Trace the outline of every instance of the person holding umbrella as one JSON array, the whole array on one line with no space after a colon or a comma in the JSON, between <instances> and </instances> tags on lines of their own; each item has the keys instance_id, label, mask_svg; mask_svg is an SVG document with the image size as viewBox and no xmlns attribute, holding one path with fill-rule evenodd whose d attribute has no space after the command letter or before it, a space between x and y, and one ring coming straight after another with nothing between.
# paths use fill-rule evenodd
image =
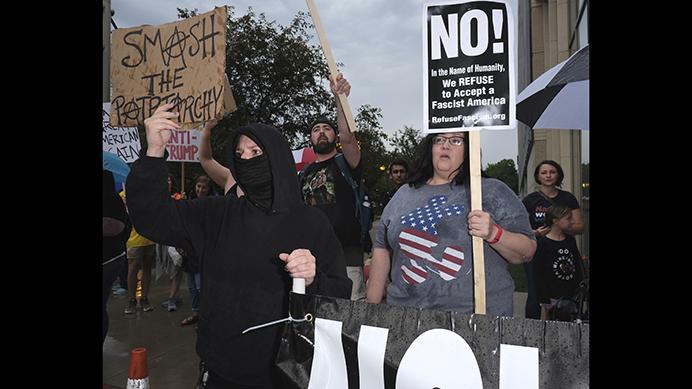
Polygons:
<instances>
[{"instance_id":1,"label":"person holding umbrella","mask_svg":"<svg viewBox=\"0 0 692 389\"><path fill-rule=\"evenodd\" d=\"M506 263L518 264L531 260L537 246L529 224L526 211L512 190L500 180L482 177L482 210L470 208L470 171L468 159L468 132L428 134L419 147L416 167L408 185L402 186L395 194L381 216L377 232L367 292L368 302L379 303L383 297L388 273L392 281L386 289L387 304L422 308L450 310L466 313L474 313L474 290L472 236L484 239L487 315L512 316L514 284Z\"/></svg>"},{"instance_id":2,"label":"person holding umbrella","mask_svg":"<svg viewBox=\"0 0 692 389\"><path fill-rule=\"evenodd\" d=\"M181 127L176 121L178 114L170 111L175 105L168 103L159 107L145 123L148 148L133 165L127 180L128 204L133 224L144 234L157 241L197 253L201 278L201 301L196 350L201 360L200 388L280 388L281 383L273 364L278 350L282 326L267 326L242 334L245 329L285 317L288 310L288 299L292 278L304 278L307 293L346 298L350 297L351 283L347 277L343 251L326 217L319 210L306 206L301 200L292 154L288 142L276 128L263 124L251 124L241 127L228 138L229 167L244 195L239 197L232 191L225 196L209 196L191 200L172 201L167 192L165 146L173 131Z\"/></svg>"},{"instance_id":3,"label":"person holding umbrella","mask_svg":"<svg viewBox=\"0 0 692 389\"><path fill-rule=\"evenodd\" d=\"M578 202L574 195L560 189L564 178L563 168L556 162L552 160L544 160L537 165L534 172L534 180L539 186L538 190L526 196L522 201L529 215L529 219L535 238L545 237L551 229L545 219L546 212L550 206L557 205L567 206L571 209L572 223L564 229L566 234L573 235L582 233L584 228L584 218ZM523 264L526 276L528 291L524 317L534 319L540 319L541 311L536 291L536 282L533 262L528 262ZM542 241L538 239L539 247Z\"/></svg>"}]
</instances>

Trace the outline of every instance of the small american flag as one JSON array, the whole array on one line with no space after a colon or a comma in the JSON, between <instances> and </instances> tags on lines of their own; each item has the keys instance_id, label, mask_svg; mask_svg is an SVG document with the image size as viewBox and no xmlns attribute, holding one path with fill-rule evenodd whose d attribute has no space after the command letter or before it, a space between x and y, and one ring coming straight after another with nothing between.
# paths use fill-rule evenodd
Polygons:
<instances>
[{"instance_id":1,"label":"small american flag","mask_svg":"<svg viewBox=\"0 0 692 389\"><path fill-rule=\"evenodd\" d=\"M415 285L427 280L429 272L433 272L446 281L453 280L464 262L463 248L456 246L445 247L441 261L432 256L432 248L438 245L436 223L445 218L460 215L464 212L464 206L454 204L443 208L447 201L447 196L440 195L431 198L425 206L417 208L407 215L401 216L401 222L405 227L399 235L399 245L402 253L409 261L411 265L401 265L402 277L406 283Z\"/></svg>"}]
</instances>

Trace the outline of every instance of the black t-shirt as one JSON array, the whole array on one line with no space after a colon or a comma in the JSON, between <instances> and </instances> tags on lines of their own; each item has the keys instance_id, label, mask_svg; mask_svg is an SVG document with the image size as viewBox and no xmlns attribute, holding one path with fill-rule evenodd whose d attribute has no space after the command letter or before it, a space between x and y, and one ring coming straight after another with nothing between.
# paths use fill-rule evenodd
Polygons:
<instances>
[{"instance_id":1,"label":"black t-shirt","mask_svg":"<svg viewBox=\"0 0 692 389\"><path fill-rule=\"evenodd\" d=\"M399 186L396 187L386 192L383 198L382 207L382 211L385 208L391 199L398 190L401 187Z\"/></svg>"},{"instance_id":2,"label":"black t-shirt","mask_svg":"<svg viewBox=\"0 0 692 389\"><path fill-rule=\"evenodd\" d=\"M552 202L544 197L542 194L536 191L526 196L522 201L529 215L531 228L535 230L544 225L546 210L552 205L563 205L573 209L578 209L580 208L579 204L574 195L569 192L558 189L558 194L553 198L551 198Z\"/></svg>"},{"instance_id":3,"label":"black t-shirt","mask_svg":"<svg viewBox=\"0 0 692 389\"><path fill-rule=\"evenodd\" d=\"M356 217L355 202L355 196L351 187L342 175L333 157L328 160L313 163L306 167L301 176L300 188L303 199L307 205L314 206L323 211L330 221L345 253L347 266L363 266L363 250L360 239L360 225ZM355 169L351 169L351 176L356 182L360 181L362 174L362 164L360 163Z\"/></svg>"},{"instance_id":4,"label":"black t-shirt","mask_svg":"<svg viewBox=\"0 0 692 389\"><path fill-rule=\"evenodd\" d=\"M539 238L537 250L533 259L533 268L538 298L540 303L548 303L550 298L570 298L574 296L577 287L583 278L581 264L578 262L581 257L577 247L575 237L567 235L564 241L556 241L549 238L547 236Z\"/></svg>"}]
</instances>

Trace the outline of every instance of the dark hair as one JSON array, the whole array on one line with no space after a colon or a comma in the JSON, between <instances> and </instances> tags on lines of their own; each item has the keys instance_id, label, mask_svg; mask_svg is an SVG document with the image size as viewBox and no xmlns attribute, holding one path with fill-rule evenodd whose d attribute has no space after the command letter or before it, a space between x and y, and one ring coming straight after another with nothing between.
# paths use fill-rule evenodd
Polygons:
<instances>
[{"instance_id":1,"label":"dark hair","mask_svg":"<svg viewBox=\"0 0 692 389\"><path fill-rule=\"evenodd\" d=\"M211 181L209 177L205 175L200 175L195 179L194 184L193 191L191 195L191 198L197 198L196 187L197 184L201 182L202 183L206 184L206 185L208 189L207 195L212 195L212 188Z\"/></svg>"},{"instance_id":2,"label":"dark hair","mask_svg":"<svg viewBox=\"0 0 692 389\"><path fill-rule=\"evenodd\" d=\"M558 178L555 185L558 187L560 187L564 178L564 174L563 170L560 165L556 162L552 160L544 160L537 164L534 173L534 179L537 184L542 185L538 179L540 167L544 164L550 165L556 168L558 174Z\"/></svg>"},{"instance_id":3,"label":"dark hair","mask_svg":"<svg viewBox=\"0 0 692 389\"><path fill-rule=\"evenodd\" d=\"M307 130L309 136L312 132L312 129L315 125L323 123L328 125L336 132L334 133L338 135L338 128L336 124L328 118L324 116L319 116L312 121Z\"/></svg>"},{"instance_id":4,"label":"dark hair","mask_svg":"<svg viewBox=\"0 0 692 389\"><path fill-rule=\"evenodd\" d=\"M416 160L414 164L415 169L413 174L409 181L409 185L415 188L419 188L426 184L429 179L434 176L434 170L432 160L432 154L433 138L439 134L428 134L419 145L416 152ZM470 178L469 157L468 152L466 152L460 167L460 172L452 180L453 185L463 185L469 176ZM466 135L463 137L464 141L465 151L470 150L468 136L468 132L461 132Z\"/></svg>"},{"instance_id":5,"label":"dark hair","mask_svg":"<svg viewBox=\"0 0 692 389\"><path fill-rule=\"evenodd\" d=\"M395 160L389 164L388 171L389 174L392 174L392 168L394 165L398 165L403 166L407 173L409 170L408 165L406 161L402 160Z\"/></svg>"},{"instance_id":6,"label":"dark hair","mask_svg":"<svg viewBox=\"0 0 692 389\"><path fill-rule=\"evenodd\" d=\"M210 184L210 179L208 176L204 175L199 175L195 180L195 184L202 182L208 185Z\"/></svg>"},{"instance_id":7,"label":"dark hair","mask_svg":"<svg viewBox=\"0 0 692 389\"><path fill-rule=\"evenodd\" d=\"M544 224L549 227L553 225L555 219L560 219L566 216L570 213L572 209L564 205L560 205L556 204L549 207L546 211L545 215Z\"/></svg>"}]
</instances>

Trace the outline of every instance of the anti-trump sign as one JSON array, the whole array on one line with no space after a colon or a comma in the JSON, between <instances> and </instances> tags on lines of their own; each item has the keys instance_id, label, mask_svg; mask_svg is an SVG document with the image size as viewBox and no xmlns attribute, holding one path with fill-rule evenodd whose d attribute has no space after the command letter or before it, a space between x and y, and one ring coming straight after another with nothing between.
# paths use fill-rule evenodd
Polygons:
<instances>
[{"instance_id":1,"label":"anti-trump sign","mask_svg":"<svg viewBox=\"0 0 692 389\"><path fill-rule=\"evenodd\" d=\"M172 131L172 134L166 146L168 153L168 157L167 161L192 162L199 162L199 148L201 133L196 130L182 130L178 131Z\"/></svg>"},{"instance_id":2,"label":"anti-trump sign","mask_svg":"<svg viewBox=\"0 0 692 389\"><path fill-rule=\"evenodd\" d=\"M146 118L150 117L161 104L174 103L173 111L179 113L178 122L185 124L184 128L194 128L199 124L218 117L227 112L231 112L236 109L225 76L227 7L219 7L209 12L177 22L153 26L148 25L112 31L111 69L112 96L111 101L110 124L114 126L131 126L142 124Z\"/></svg>"},{"instance_id":3,"label":"anti-trump sign","mask_svg":"<svg viewBox=\"0 0 692 389\"><path fill-rule=\"evenodd\" d=\"M451 0L427 1L423 6L423 69L424 133L462 131L473 129L516 129L515 107L516 95L516 33L515 14L517 7L516 0L478 1Z\"/></svg>"}]
</instances>

